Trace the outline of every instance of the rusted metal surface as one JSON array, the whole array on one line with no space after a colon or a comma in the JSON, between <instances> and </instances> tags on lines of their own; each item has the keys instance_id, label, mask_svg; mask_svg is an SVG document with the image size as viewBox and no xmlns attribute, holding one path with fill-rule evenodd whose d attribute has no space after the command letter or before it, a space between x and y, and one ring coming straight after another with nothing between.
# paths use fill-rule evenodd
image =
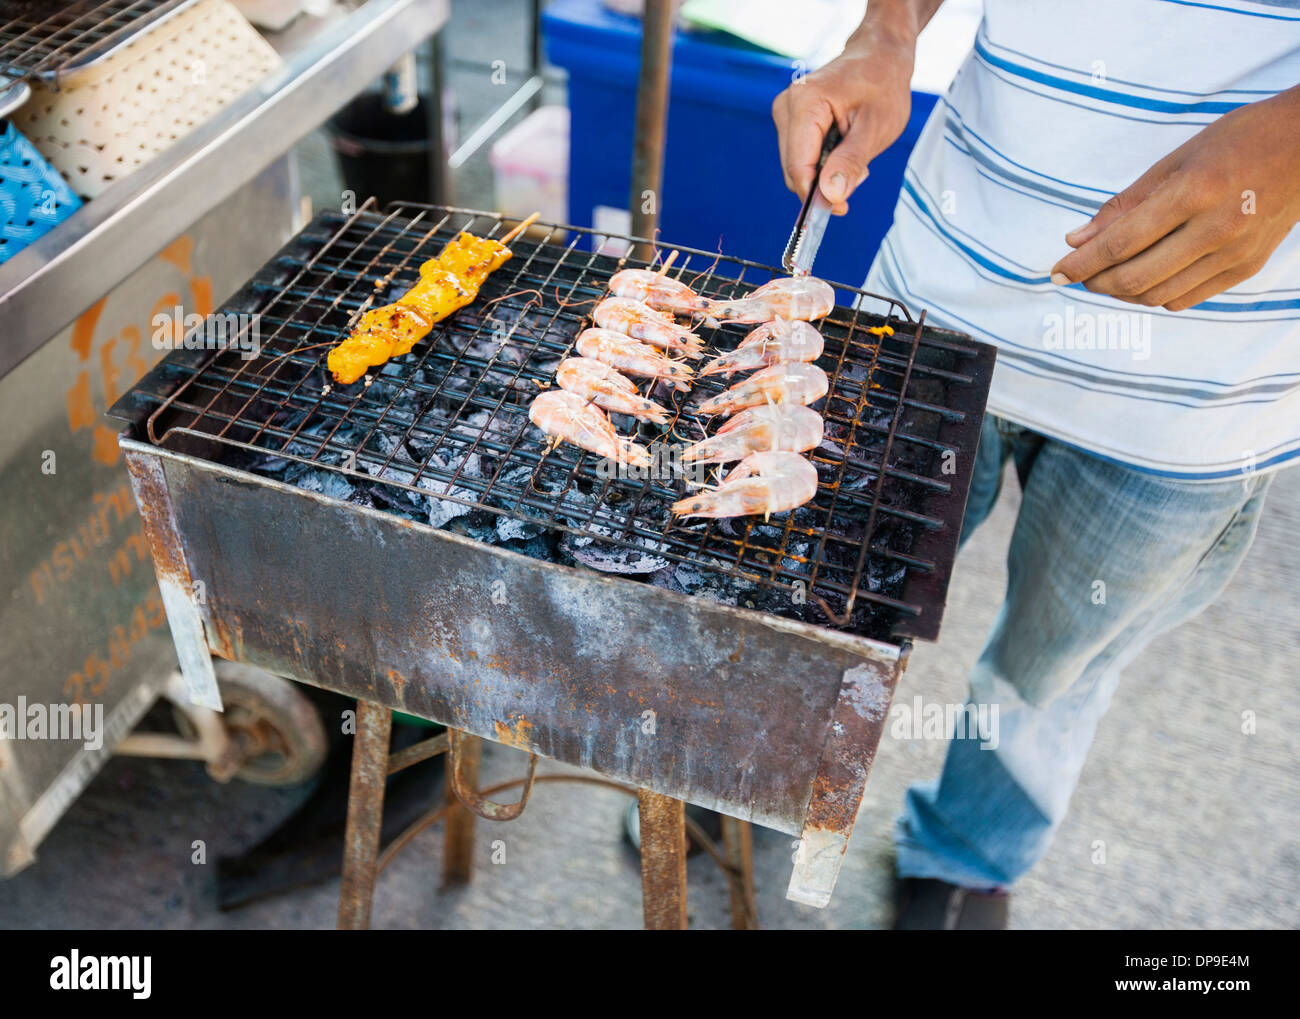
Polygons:
<instances>
[{"instance_id":1,"label":"rusted metal surface","mask_svg":"<svg viewBox=\"0 0 1300 1019\"><path fill-rule=\"evenodd\" d=\"M686 848L684 802L642 788L638 793L644 925L649 930L684 930L687 924Z\"/></svg>"},{"instance_id":2,"label":"rusted metal surface","mask_svg":"<svg viewBox=\"0 0 1300 1019\"><path fill-rule=\"evenodd\" d=\"M631 234L642 237L653 237L657 226L668 110L675 5L669 0L646 0L641 20L642 37L629 205L632 215ZM641 244L634 249L634 257L648 261L653 257L653 245Z\"/></svg>"},{"instance_id":3,"label":"rusted metal surface","mask_svg":"<svg viewBox=\"0 0 1300 1019\"><path fill-rule=\"evenodd\" d=\"M796 835L800 834L845 671L872 660L894 669L899 649L859 637L528 558L456 535L166 451L153 451L165 465L176 521L191 568L207 579L206 616L237 635L238 657L276 674L385 704L480 736ZM150 449L125 439L134 452Z\"/></svg>"},{"instance_id":4,"label":"rusted metal surface","mask_svg":"<svg viewBox=\"0 0 1300 1019\"><path fill-rule=\"evenodd\" d=\"M757 930L759 925L755 892L752 847L752 827L746 822L723 815L722 820L722 833L727 865L731 873L729 882L732 925L733 930Z\"/></svg>"},{"instance_id":5,"label":"rusted metal surface","mask_svg":"<svg viewBox=\"0 0 1300 1019\"><path fill-rule=\"evenodd\" d=\"M134 494L141 513L142 528L151 550L161 598L169 623L189 697L194 704L218 711L223 710L204 630L204 622L200 604L202 587L196 588L176 526L171 499L162 465L152 457L128 453L124 457Z\"/></svg>"},{"instance_id":6,"label":"rusted metal surface","mask_svg":"<svg viewBox=\"0 0 1300 1019\"><path fill-rule=\"evenodd\" d=\"M537 754L529 754L529 761L519 800L512 804L502 804L489 799L478 792L474 784L466 779L462 773L462 745L471 740L476 748L482 744L476 737L464 735L452 728L449 732L449 768L448 775L452 792L460 803L477 816L490 821L510 821L518 818L526 807L533 788L538 761Z\"/></svg>"},{"instance_id":7,"label":"rusted metal surface","mask_svg":"<svg viewBox=\"0 0 1300 1019\"><path fill-rule=\"evenodd\" d=\"M482 743L478 738L458 733L457 767L447 769L446 782L448 808L444 833L443 887L451 887L467 884L472 879L475 815L459 801L453 783L453 773L460 772L459 782L474 789L478 788Z\"/></svg>"},{"instance_id":8,"label":"rusted metal surface","mask_svg":"<svg viewBox=\"0 0 1300 1019\"><path fill-rule=\"evenodd\" d=\"M338 918L338 929L360 930L369 928L379 847L392 721L391 710L366 700L357 700L357 729L354 744L344 845L344 856Z\"/></svg>"},{"instance_id":9,"label":"rusted metal surface","mask_svg":"<svg viewBox=\"0 0 1300 1019\"><path fill-rule=\"evenodd\" d=\"M807 811L787 896L791 900L823 908L829 901L856 818L900 670L882 667L878 662L867 661L845 670L828 741L824 746ZM906 662L906 645L900 664Z\"/></svg>"},{"instance_id":10,"label":"rusted metal surface","mask_svg":"<svg viewBox=\"0 0 1300 1019\"><path fill-rule=\"evenodd\" d=\"M450 743L448 732L444 732L419 742L390 755L388 765L388 774L391 775L405 768L445 752L449 749Z\"/></svg>"}]
</instances>

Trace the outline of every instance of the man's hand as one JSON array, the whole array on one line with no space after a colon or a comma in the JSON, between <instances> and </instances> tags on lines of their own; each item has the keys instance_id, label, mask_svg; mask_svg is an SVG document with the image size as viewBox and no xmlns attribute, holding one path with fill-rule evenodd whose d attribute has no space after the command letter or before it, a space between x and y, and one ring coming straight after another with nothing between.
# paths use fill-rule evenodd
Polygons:
<instances>
[{"instance_id":1,"label":"man's hand","mask_svg":"<svg viewBox=\"0 0 1300 1019\"><path fill-rule=\"evenodd\" d=\"M900 136L910 116L910 86L917 33L938 3L922 4L926 12L918 15L915 3L878 0L868 6L867 16L840 56L817 71L797 81L777 96L771 110L777 129L785 182L802 200L812 185L825 136L833 123L839 126L844 139L827 158L819 187L837 215L847 212L847 197L866 179L868 163Z\"/></svg>"},{"instance_id":2,"label":"man's hand","mask_svg":"<svg viewBox=\"0 0 1300 1019\"><path fill-rule=\"evenodd\" d=\"M1076 249L1052 267L1052 281L1059 285L1080 282L1089 290L1133 303L1180 312L1255 275L1300 218L1300 87L1227 113L1159 162L1132 185L1109 200L1089 223L1067 235L1065 241Z\"/></svg>"}]
</instances>

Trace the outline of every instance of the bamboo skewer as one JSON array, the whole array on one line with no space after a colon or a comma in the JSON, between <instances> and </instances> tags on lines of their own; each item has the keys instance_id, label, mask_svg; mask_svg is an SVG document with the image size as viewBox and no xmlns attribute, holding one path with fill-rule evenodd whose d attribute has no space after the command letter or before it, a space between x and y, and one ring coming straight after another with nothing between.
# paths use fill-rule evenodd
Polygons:
<instances>
[{"instance_id":1,"label":"bamboo skewer","mask_svg":"<svg viewBox=\"0 0 1300 1019\"><path fill-rule=\"evenodd\" d=\"M539 217L540 212L534 212L519 223L500 239L500 244L507 245L531 226Z\"/></svg>"}]
</instances>

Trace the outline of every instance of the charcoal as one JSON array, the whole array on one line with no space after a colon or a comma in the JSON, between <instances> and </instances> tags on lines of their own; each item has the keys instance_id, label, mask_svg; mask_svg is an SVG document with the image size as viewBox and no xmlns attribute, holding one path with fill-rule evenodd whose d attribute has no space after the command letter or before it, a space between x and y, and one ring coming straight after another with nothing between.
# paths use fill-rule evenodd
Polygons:
<instances>
[{"instance_id":1,"label":"charcoal","mask_svg":"<svg viewBox=\"0 0 1300 1019\"><path fill-rule=\"evenodd\" d=\"M866 534L867 512L879 484L882 506L923 511L922 492L872 467L883 459L902 470L935 477L935 447L909 440L906 435L933 436L943 421L919 406L947 401L947 383L915 372L892 445L887 438L898 409L899 366L875 362L861 344L841 363L847 331L828 322L825 367L835 372L837 391L818 405L830 418L814 459L821 483L834 487L803 507L763 519L670 521L669 505L689 491L680 476L611 481L596 471L597 461L569 446L547 451L542 434L527 420L527 406L569 350L603 289L566 271L534 293L537 274L507 278L508 270L485 285L484 297L439 326L411 354L370 370L368 385L338 386L328 377L322 350L294 353L269 367L264 395L228 437L264 448L236 452L234 465L355 505L367 506L535 558L645 581L663 588L798 619L829 623L819 599L833 612L844 612L846 596L823 586L802 600L791 584L812 574L815 557L821 584L848 585L858 569L864 540L872 550L863 560L860 591L900 598L907 567L885 553L912 549L913 529L888 511L874 514L871 535ZM611 414L616 430L646 445L693 442L719 426L690 414L694 401L740 379L708 378L687 395L663 383L639 383L641 393L681 414L670 437L659 427ZM858 597L848 626L878 635L891 614L875 600ZM716 350L732 350L753 326L701 324L698 333ZM374 294L380 304L405 291L415 277L407 272ZM277 357L319 340L287 333L269 354ZM641 535L668 528L667 556L658 538L639 538L625 526L632 513ZM342 328L353 305L328 313L319 330ZM593 255L598 271L613 271L615 261ZM714 297L731 284L715 279L705 285ZM723 471L705 466L702 481L716 483Z\"/></svg>"},{"instance_id":2,"label":"charcoal","mask_svg":"<svg viewBox=\"0 0 1300 1019\"><path fill-rule=\"evenodd\" d=\"M351 501L357 489L346 477L331 471L309 468L304 465L295 465L299 470L287 472L285 478L286 482L308 491L318 492L328 497L345 501Z\"/></svg>"},{"instance_id":3,"label":"charcoal","mask_svg":"<svg viewBox=\"0 0 1300 1019\"><path fill-rule=\"evenodd\" d=\"M513 540L500 543L500 546L515 551L533 558L549 561L553 561L557 556L556 543L552 535L544 531L543 533L531 539L524 541Z\"/></svg>"},{"instance_id":4,"label":"charcoal","mask_svg":"<svg viewBox=\"0 0 1300 1019\"><path fill-rule=\"evenodd\" d=\"M692 563L681 563L655 573L650 579L651 584L681 593L704 597L723 604L738 605L743 598L752 594L752 586L745 582L727 575L701 569Z\"/></svg>"},{"instance_id":5,"label":"charcoal","mask_svg":"<svg viewBox=\"0 0 1300 1019\"><path fill-rule=\"evenodd\" d=\"M544 529L538 524L504 516L499 516L496 521L495 530L495 540L500 542L521 541L526 541L542 534Z\"/></svg>"},{"instance_id":6,"label":"charcoal","mask_svg":"<svg viewBox=\"0 0 1300 1019\"><path fill-rule=\"evenodd\" d=\"M471 507L452 500L430 497L427 521L430 525L436 528L443 528L456 518L468 515L471 511ZM452 489L450 494L461 494L464 490Z\"/></svg>"},{"instance_id":7,"label":"charcoal","mask_svg":"<svg viewBox=\"0 0 1300 1019\"><path fill-rule=\"evenodd\" d=\"M634 536L629 539L619 538L620 541L629 541L635 548L590 536L565 533L560 540L560 550L574 560L592 569L602 572L624 574L652 574L669 566L669 560L655 553L656 546L648 540ZM587 524L586 531L613 538L616 533L611 529L595 524Z\"/></svg>"}]
</instances>

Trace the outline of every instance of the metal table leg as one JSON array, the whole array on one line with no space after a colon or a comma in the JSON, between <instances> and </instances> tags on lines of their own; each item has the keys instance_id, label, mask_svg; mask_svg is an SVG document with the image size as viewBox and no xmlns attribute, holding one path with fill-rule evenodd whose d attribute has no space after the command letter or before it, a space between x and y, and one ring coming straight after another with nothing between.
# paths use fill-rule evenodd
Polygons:
<instances>
[{"instance_id":1,"label":"metal table leg","mask_svg":"<svg viewBox=\"0 0 1300 1019\"><path fill-rule=\"evenodd\" d=\"M642 875L644 924L646 929L684 930L687 926L686 895L685 802L641 788L638 793Z\"/></svg>"},{"instance_id":2,"label":"metal table leg","mask_svg":"<svg viewBox=\"0 0 1300 1019\"><path fill-rule=\"evenodd\" d=\"M388 763L392 718L389 709L368 701L357 700L357 730L354 744L344 844L344 856L338 918L338 929L365 929L369 928L378 855Z\"/></svg>"},{"instance_id":3,"label":"metal table leg","mask_svg":"<svg viewBox=\"0 0 1300 1019\"><path fill-rule=\"evenodd\" d=\"M733 930L757 930L758 924L752 854L752 828L749 822L725 815L721 817L723 839L727 863L735 875L730 882L730 895Z\"/></svg>"},{"instance_id":4,"label":"metal table leg","mask_svg":"<svg viewBox=\"0 0 1300 1019\"><path fill-rule=\"evenodd\" d=\"M454 775L458 770L462 780L469 788L478 789L483 740L467 733L459 732L455 738L457 755L448 761L446 781L448 811L445 822L443 872L443 887L468 884L472 876L475 815L461 803L453 788Z\"/></svg>"}]
</instances>

